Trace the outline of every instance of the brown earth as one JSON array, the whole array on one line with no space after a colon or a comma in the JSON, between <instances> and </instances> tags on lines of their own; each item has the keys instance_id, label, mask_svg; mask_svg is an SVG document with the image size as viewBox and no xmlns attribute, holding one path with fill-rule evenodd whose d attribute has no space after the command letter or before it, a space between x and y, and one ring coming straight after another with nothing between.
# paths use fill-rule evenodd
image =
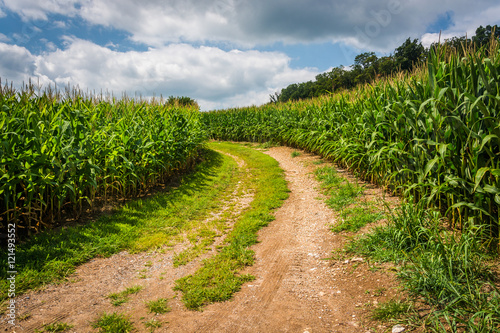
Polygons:
<instances>
[{"instance_id":1,"label":"brown earth","mask_svg":"<svg viewBox=\"0 0 500 333\"><path fill-rule=\"evenodd\" d=\"M330 232L329 227L336 223L337 215L325 205L317 182L311 173L317 166L312 163L320 158L307 153L291 158L292 148L278 147L269 149L266 153L277 160L285 173L291 192L289 197L275 214L277 219L259 232L259 243L251 248L255 251L256 263L243 272L254 275L257 279L243 285L242 289L229 301L207 305L202 312L187 310L180 300L180 295L172 290L175 280L195 271L203 258L214 254L214 250L184 266L173 268L173 255L187 245L182 243L172 249L140 254L119 253L109 258L97 258L81 266L65 283L49 286L42 290L26 294L18 298L18 323L13 332L33 332L49 323L64 322L74 325L70 332L96 332L91 325L103 312L122 312L130 316L138 332L149 332L143 322L154 318L164 324L154 332L377 332L390 331L390 326L370 320L371 309L379 303L403 296L390 267L372 263L363 258L344 257L340 259L332 259L332 251L340 250L352 234ZM130 296L130 301L119 307L111 305L107 295L135 285L144 286L138 294ZM160 315L149 314L143 302L168 297L171 312ZM367 186L366 195L370 197L385 197L380 189ZM0 331L11 331L2 317ZM244 200L252 197L249 193Z\"/></svg>"}]
</instances>

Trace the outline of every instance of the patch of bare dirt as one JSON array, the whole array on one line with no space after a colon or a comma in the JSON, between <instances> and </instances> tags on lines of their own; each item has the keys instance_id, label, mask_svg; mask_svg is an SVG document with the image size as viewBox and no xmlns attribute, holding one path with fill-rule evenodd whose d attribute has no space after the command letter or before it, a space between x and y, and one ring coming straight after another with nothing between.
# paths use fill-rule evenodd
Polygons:
<instances>
[{"instance_id":1,"label":"patch of bare dirt","mask_svg":"<svg viewBox=\"0 0 500 333\"><path fill-rule=\"evenodd\" d=\"M307 153L291 158L292 149L284 147L270 148L266 153L277 160L285 172L291 193L281 208L276 211L276 220L259 232L259 243L252 247L256 254L256 263L243 272L256 276L255 280L245 284L232 300L207 306L202 313L186 310L179 298L172 290L176 279L194 272L200 264L199 260L174 269L172 263L174 252L179 250L138 254L120 253L109 258L95 259L79 268L67 283L51 286L42 291L30 293L18 299L19 315L30 313L31 317L19 323L16 332L32 332L47 323L61 321L75 325L71 332L95 332L90 323L104 312L124 312L131 316L139 333L148 331L141 322L153 318L165 323L154 332L376 332L390 329L368 319L371 310L377 303L401 296L393 272L387 269L373 270L365 258L331 259L333 250L341 249L347 240L346 235L332 233L328 228L336 222L334 214L320 198L319 185L311 173L317 167L312 162L320 158ZM113 307L106 295L134 285L141 285L145 288L120 307ZM170 298L171 312L158 316L147 313L144 302L160 297ZM382 191L371 187L370 195L383 197ZM146 279L137 277L143 269Z\"/></svg>"}]
</instances>

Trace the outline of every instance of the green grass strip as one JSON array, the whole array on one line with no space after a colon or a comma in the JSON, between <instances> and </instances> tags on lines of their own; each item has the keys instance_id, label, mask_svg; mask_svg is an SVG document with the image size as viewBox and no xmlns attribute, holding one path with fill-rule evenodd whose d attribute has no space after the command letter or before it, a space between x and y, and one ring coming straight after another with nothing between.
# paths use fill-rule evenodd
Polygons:
<instances>
[{"instance_id":1,"label":"green grass strip","mask_svg":"<svg viewBox=\"0 0 500 333\"><path fill-rule=\"evenodd\" d=\"M339 176L335 168L326 166L316 169L315 173L316 177L321 183L323 189L328 197L326 201L327 206L337 211L341 211L348 206L357 202L357 198L364 193L364 188L356 184L352 184L346 179L341 176Z\"/></svg>"},{"instance_id":2,"label":"green grass strip","mask_svg":"<svg viewBox=\"0 0 500 333\"><path fill-rule=\"evenodd\" d=\"M315 170L315 174L317 179L320 183L326 197L325 202L329 208L333 209L339 213L339 223L331 227L332 232L339 232L343 231L356 232L366 225L379 220L384 217L383 213L371 202L360 201L358 198L364 194L364 187L357 184L352 184L346 179L339 175L335 168L328 166L324 166Z\"/></svg>"},{"instance_id":3,"label":"green grass strip","mask_svg":"<svg viewBox=\"0 0 500 333\"><path fill-rule=\"evenodd\" d=\"M341 221L338 225L332 226L331 230L334 232L338 232L345 231L355 232L359 230L366 225L377 221L381 219L384 215L380 212L376 212L369 204L364 204L366 205L355 206L351 208L346 208L340 213Z\"/></svg>"},{"instance_id":4,"label":"green grass strip","mask_svg":"<svg viewBox=\"0 0 500 333\"><path fill-rule=\"evenodd\" d=\"M150 198L130 202L112 215L103 216L93 223L40 233L25 243L16 245L16 268L18 272L16 279L16 295L21 294L31 289L62 280L74 271L76 266L98 256L106 257L123 250L138 252L156 248L177 241L180 234L193 227L196 221L201 221L211 211L217 209L234 190L240 176L236 162L228 156L207 149L202 152L201 157L203 161L195 167L194 171L184 176L179 186L163 193L159 193ZM8 297L7 264L0 267L0 302ZM7 254L2 250L0 256L7 259Z\"/></svg>"},{"instance_id":5,"label":"green grass strip","mask_svg":"<svg viewBox=\"0 0 500 333\"><path fill-rule=\"evenodd\" d=\"M109 314L105 313L98 319L99 320L91 325L97 329L99 333L126 333L133 332L135 329L133 323L127 315L119 313L115 313Z\"/></svg>"},{"instance_id":6,"label":"green grass strip","mask_svg":"<svg viewBox=\"0 0 500 333\"><path fill-rule=\"evenodd\" d=\"M138 293L144 287L137 285L139 286L136 286L130 287L120 292L116 293L109 294L108 297L111 301L111 303L115 306L119 306L128 301L130 295Z\"/></svg>"},{"instance_id":7,"label":"green grass strip","mask_svg":"<svg viewBox=\"0 0 500 333\"><path fill-rule=\"evenodd\" d=\"M204 261L203 266L193 274L177 280L175 289L183 292L182 300L186 307L190 309L200 310L204 305L214 302L227 300L231 298L234 293L240 289L242 284L253 279L253 276L238 274L245 267L254 263L254 253L249 247L257 242L257 231L274 220L273 211L282 205L283 200L287 198L289 192L283 171L276 160L256 150L240 145L225 143L211 143L209 147L238 156L244 160L248 169L244 179L245 185L254 190L254 199L250 206L241 216L228 236L225 245L216 256Z\"/></svg>"}]
</instances>

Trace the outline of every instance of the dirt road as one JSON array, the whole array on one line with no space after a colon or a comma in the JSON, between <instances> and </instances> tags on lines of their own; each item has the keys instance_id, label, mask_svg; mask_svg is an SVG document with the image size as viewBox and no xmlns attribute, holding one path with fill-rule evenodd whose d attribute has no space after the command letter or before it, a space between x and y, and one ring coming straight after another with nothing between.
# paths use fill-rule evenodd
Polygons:
<instances>
[{"instance_id":1,"label":"dirt road","mask_svg":"<svg viewBox=\"0 0 500 333\"><path fill-rule=\"evenodd\" d=\"M289 198L276 213L276 220L259 232L259 243L253 247L256 255L256 263L244 272L254 275L257 279L246 284L230 301L208 305L202 312L186 310L177 294L172 289L175 280L193 272L200 264L199 260L174 269L172 265L173 251L131 255L124 252L105 259L96 259L78 268L68 283L51 286L42 291L26 294L18 300L20 312L31 315L20 323L17 332L32 332L47 323L61 321L73 324L72 332L96 332L90 324L101 312L112 312L117 310L105 296L111 292L134 285L142 285L144 289L118 310L130 315L138 331L149 332L142 323L153 316L144 308L144 301L153 297L169 297L172 310L168 313L154 317L165 324L154 332L381 332L389 328L369 320L370 309L378 303L394 297L398 294L397 285L392 273L386 269L376 269L363 258L344 258L340 260L324 260L332 257L332 250L341 249L346 239L346 234L333 234L328 227L335 223L336 216L320 199L319 186L311 172L317 167L312 163L319 157L304 153L292 158L290 148L276 147L265 152L277 160L284 171L291 191ZM371 189L370 195L381 195L378 189ZM141 279L136 273L142 269L146 277Z\"/></svg>"}]
</instances>

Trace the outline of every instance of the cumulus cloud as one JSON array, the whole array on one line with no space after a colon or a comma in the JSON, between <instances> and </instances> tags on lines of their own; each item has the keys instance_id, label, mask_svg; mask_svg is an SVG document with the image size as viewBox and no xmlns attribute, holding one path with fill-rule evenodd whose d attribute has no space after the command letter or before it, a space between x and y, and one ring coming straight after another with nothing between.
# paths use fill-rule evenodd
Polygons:
<instances>
[{"instance_id":1,"label":"cumulus cloud","mask_svg":"<svg viewBox=\"0 0 500 333\"><path fill-rule=\"evenodd\" d=\"M343 42L356 47L384 51L392 50L409 36L419 37L426 32L426 27L452 8L458 23L470 17L475 17L485 9L497 5L496 0L477 0L473 6L466 0L448 0L438 1L428 0L414 1L392 0L354 0L349 2L334 0L313 0L298 2L291 2L287 0L256 0L252 1L234 0L208 0L203 2L192 0L165 1L153 0L144 1L136 0L115 1L103 0L90 0L89 5L81 8L80 15L89 22L95 24L108 25L130 32L132 40L156 46L171 42L190 42L223 41L249 47L277 42L292 43L325 42L323 41ZM494 14L489 14L480 18L490 17L498 22Z\"/></svg>"},{"instance_id":2,"label":"cumulus cloud","mask_svg":"<svg viewBox=\"0 0 500 333\"><path fill-rule=\"evenodd\" d=\"M145 97L162 94L163 96L178 95L188 96L198 100L203 109L228 107L233 105L262 104L269 100L269 94L282 88L293 82L312 80L319 72L315 69L304 69L296 70L289 67L290 59L284 54L276 52L242 51L236 50L226 51L213 47L196 47L186 44L174 44L157 48L151 48L144 52L133 51L123 52L114 51L91 42L66 36L67 49L59 49L39 55L33 55L24 48L0 43L0 73L9 73L8 78L15 81L25 80L29 77L39 77L44 84L52 83L61 86L69 84L78 86L84 90L109 90L120 96L123 91L132 96L139 94Z\"/></svg>"},{"instance_id":3,"label":"cumulus cloud","mask_svg":"<svg viewBox=\"0 0 500 333\"><path fill-rule=\"evenodd\" d=\"M77 0L46 0L42 1L30 0L3 0L4 6L7 9L20 15L22 19L26 21L31 20L48 20L48 14L52 14L52 13L72 16L76 14L78 5L83 1Z\"/></svg>"},{"instance_id":4,"label":"cumulus cloud","mask_svg":"<svg viewBox=\"0 0 500 333\"><path fill-rule=\"evenodd\" d=\"M342 42L351 46L380 51L390 51L408 37L419 37L425 34L428 26L435 22L440 16L452 10L457 32L472 23L486 24L489 19L493 25L499 21L497 0L476 0L473 5L469 0L419 0L354 0L350 1L328 0L289 1L285 0L255 0L251 1L239 0L81 0L49 0L45 1L31 0L4 0L7 9L20 13L24 18L45 19L50 12L68 15L78 15L91 24L105 26L127 31L132 40L151 46L159 47L170 43L189 42L203 43L210 42L223 42L240 47L250 47L277 42L292 43L325 42Z\"/></svg>"},{"instance_id":5,"label":"cumulus cloud","mask_svg":"<svg viewBox=\"0 0 500 333\"><path fill-rule=\"evenodd\" d=\"M36 77L36 66L35 59L31 53L27 50L25 48L14 45L9 45L4 43L0 43L0 73L2 73L2 78L19 83L23 82L27 82L30 77Z\"/></svg>"},{"instance_id":6,"label":"cumulus cloud","mask_svg":"<svg viewBox=\"0 0 500 333\"><path fill-rule=\"evenodd\" d=\"M63 28L67 28L68 25L67 24L65 21L56 21L52 22L53 27L65 29Z\"/></svg>"},{"instance_id":7,"label":"cumulus cloud","mask_svg":"<svg viewBox=\"0 0 500 333\"><path fill-rule=\"evenodd\" d=\"M471 36L475 35L475 31L480 25L484 26L489 24L493 25L496 24L500 24L500 4L495 4L494 6L486 7L482 7L475 9L477 15L463 15L461 19L455 20L454 24L440 33L427 33L423 34L421 40L423 45L427 47L439 40L443 41L453 37L466 35L470 38ZM466 11L466 7L461 10Z\"/></svg>"},{"instance_id":8,"label":"cumulus cloud","mask_svg":"<svg viewBox=\"0 0 500 333\"><path fill-rule=\"evenodd\" d=\"M386 44L394 39L394 35L406 33L414 28L414 24L422 25L422 18L410 20L413 24L402 29L400 24L409 22L405 14L411 12L411 8L405 6L398 0L357 0L347 3L339 1L312 0L304 2L292 2L285 0L268 1L264 0L245 1L241 0L209 0L201 2L193 0L173 1L161 1L153 0L145 1L133 0L115 1L91 0L88 5L81 8L80 15L90 23L108 26L128 31L132 40L150 45L158 46L173 42L228 42L238 46L249 47L277 42L292 43L300 43L332 41L345 41L364 46ZM425 16L429 22L433 18Z\"/></svg>"}]
</instances>

